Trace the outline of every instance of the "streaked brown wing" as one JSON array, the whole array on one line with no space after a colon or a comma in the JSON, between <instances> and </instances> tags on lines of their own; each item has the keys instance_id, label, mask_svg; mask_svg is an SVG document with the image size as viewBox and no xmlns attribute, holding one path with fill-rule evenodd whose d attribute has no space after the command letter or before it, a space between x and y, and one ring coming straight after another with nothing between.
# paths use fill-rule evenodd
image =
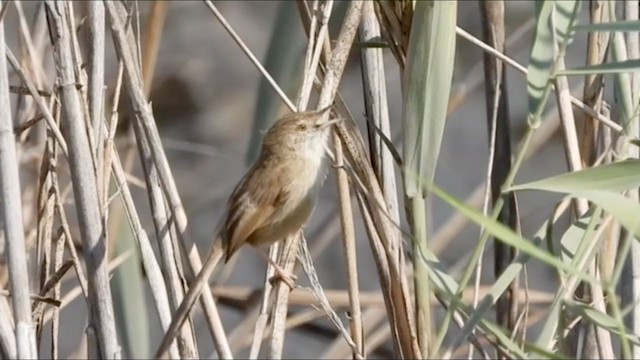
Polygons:
<instances>
[{"instance_id":1,"label":"streaked brown wing","mask_svg":"<svg viewBox=\"0 0 640 360\"><path fill-rule=\"evenodd\" d=\"M276 170L265 172L258 167L251 169L231 196L233 200L229 202L229 211L225 226L225 233L223 237L226 251L226 261L241 247L245 244L247 240L256 229L262 226L272 216L286 196L282 190L282 172ZM258 161L265 166L270 161ZM267 176L256 176L256 172L262 173Z\"/></svg>"},{"instance_id":2,"label":"streaked brown wing","mask_svg":"<svg viewBox=\"0 0 640 360\"><path fill-rule=\"evenodd\" d=\"M269 218L273 213L275 209L273 206L261 206L248 211L244 211L237 219L233 227L229 228L227 233L228 239L226 246L226 261L242 246L246 243L247 238Z\"/></svg>"}]
</instances>

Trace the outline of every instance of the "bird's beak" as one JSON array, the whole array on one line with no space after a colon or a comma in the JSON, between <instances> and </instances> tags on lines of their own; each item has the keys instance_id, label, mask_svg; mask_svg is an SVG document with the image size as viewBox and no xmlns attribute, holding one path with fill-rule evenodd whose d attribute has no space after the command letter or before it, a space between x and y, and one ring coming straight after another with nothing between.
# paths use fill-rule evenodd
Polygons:
<instances>
[{"instance_id":1,"label":"bird's beak","mask_svg":"<svg viewBox=\"0 0 640 360\"><path fill-rule=\"evenodd\" d=\"M340 117L341 118L337 118L329 120L319 125L320 128L323 129L327 128L336 123L340 122L344 120L344 118Z\"/></svg>"}]
</instances>

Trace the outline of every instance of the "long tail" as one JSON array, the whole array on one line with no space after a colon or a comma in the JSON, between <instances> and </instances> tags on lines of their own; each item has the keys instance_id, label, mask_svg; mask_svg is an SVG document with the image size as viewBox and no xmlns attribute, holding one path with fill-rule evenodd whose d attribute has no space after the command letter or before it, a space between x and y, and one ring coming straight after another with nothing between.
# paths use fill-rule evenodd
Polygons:
<instances>
[{"instance_id":1,"label":"long tail","mask_svg":"<svg viewBox=\"0 0 640 360\"><path fill-rule=\"evenodd\" d=\"M171 323L154 357L160 359L168 349L173 340L179 331L201 293L203 286L208 283L209 277L224 254L221 242L216 240L213 247L200 272L191 285L188 291L174 315Z\"/></svg>"}]
</instances>

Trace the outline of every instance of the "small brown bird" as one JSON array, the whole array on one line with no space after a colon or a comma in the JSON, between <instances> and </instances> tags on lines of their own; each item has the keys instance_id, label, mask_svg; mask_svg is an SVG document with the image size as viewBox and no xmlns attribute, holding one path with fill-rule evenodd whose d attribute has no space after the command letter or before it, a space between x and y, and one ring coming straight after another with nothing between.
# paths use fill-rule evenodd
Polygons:
<instances>
[{"instance_id":1,"label":"small brown bird","mask_svg":"<svg viewBox=\"0 0 640 360\"><path fill-rule=\"evenodd\" d=\"M226 263L245 243L256 247L270 245L298 232L309 218L313 210L319 186L324 178L323 170L323 161L328 142L330 126L342 119L329 120L328 107L317 111L290 113L277 120L264 136L260 155L243 178L236 186L228 201L225 213L210 253L202 268L176 312L155 357L163 355L172 340L172 336L183 323L220 259L224 256ZM273 264L281 279L293 288L293 279L263 253L258 252Z\"/></svg>"}]
</instances>

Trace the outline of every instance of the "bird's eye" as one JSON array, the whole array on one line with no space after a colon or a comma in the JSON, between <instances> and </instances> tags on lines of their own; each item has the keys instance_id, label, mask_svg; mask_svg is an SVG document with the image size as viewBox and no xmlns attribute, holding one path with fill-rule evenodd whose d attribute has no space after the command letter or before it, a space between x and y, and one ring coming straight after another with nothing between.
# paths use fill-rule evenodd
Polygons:
<instances>
[{"instance_id":1,"label":"bird's eye","mask_svg":"<svg viewBox=\"0 0 640 360\"><path fill-rule=\"evenodd\" d=\"M307 129L307 125L305 124L299 124L297 127L298 130L301 131L306 131Z\"/></svg>"}]
</instances>

